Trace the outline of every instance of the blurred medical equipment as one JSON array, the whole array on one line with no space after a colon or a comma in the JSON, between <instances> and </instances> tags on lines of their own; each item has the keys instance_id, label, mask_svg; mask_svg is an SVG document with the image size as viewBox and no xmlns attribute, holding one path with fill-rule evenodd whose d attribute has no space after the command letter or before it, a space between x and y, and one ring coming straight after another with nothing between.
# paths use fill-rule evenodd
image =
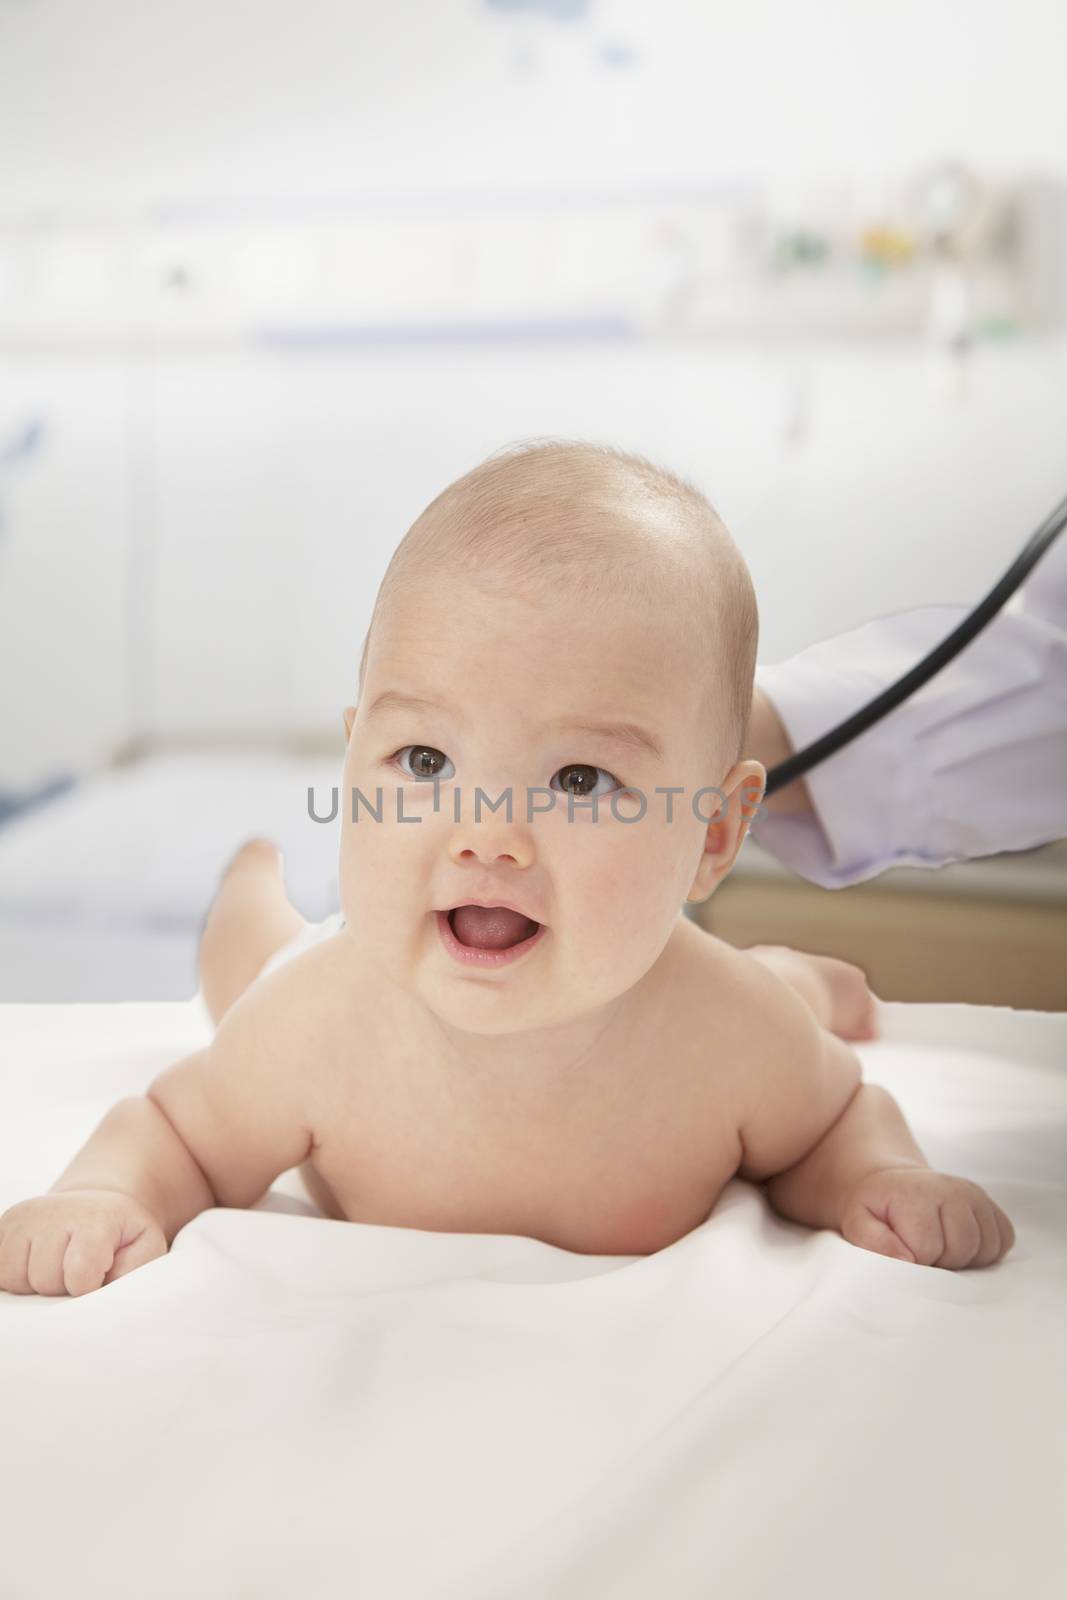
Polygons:
<instances>
[{"instance_id":1,"label":"blurred medical equipment","mask_svg":"<svg viewBox=\"0 0 1067 1600\"><path fill-rule=\"evenodd\" d=\"M994 243L996 217L989 193L974 173L960 163L952 162L922 174L913 187L913 202L932 257L927 332L937 345L962 355L973 343L974 275L980 254Z\"/></svg>"},{"instance_id":2,"label":"blurred medical equipment","mask_svg":"<svg viewBox=\"0 0 1067 1600\"><path fill-rule=\"evenodd\" d=\"M110 347L146 337L157 352L187 343L232 348L235 340L276 351L434 341L671 338L705 333L924 336L943 349L1062 325L1067 185L1025 175L979 178L955 161L884 183L736 181L501 194L360 196L307 206L279 196L254 205L175 203L163 211L131 207L122 215L95 215L70 204L46 217L16 213L0 218L0 342L18 347L42 342Z\"/></svg>"}]
</instances>

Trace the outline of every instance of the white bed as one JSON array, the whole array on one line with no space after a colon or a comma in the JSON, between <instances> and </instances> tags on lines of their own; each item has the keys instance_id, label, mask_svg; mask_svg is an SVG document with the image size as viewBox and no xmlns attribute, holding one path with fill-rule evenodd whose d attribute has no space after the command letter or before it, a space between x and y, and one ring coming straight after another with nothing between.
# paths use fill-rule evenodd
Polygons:
<instances>
[{"instance_id":1,"label":"white bed","mask_svg":"<svg viewBox=\"0 0 1067 1600\"><path fill-rule=\"evenodd\" d=\"M1067 1590L1067 1401L1063 1357L1067 1286L1067 1016L964 1006L885 1004L885 1038L859 1047L867 1075L896 1094L931 1164L980 1181L1013 1218L1017 1245L996 1267L957 1273L899 1263L778 1219L758 1189L735 1179L704 1225L651 1258L584 1257L516 1236L439 1234L331 1221L318 1215L294 1170L249 1211L206 1211L179 1233L168 1255L81 1299L0 1295L0 1594L9 1600L77 1594L86 1600L382 1597L391 1600L634 1600L787 1595L794 1599L1058 1600ZM199 999L182 1004L0 1005L0 1208L47 1188L110 1104L202 1040L210 1027Z\"/></svg>"},{"instance_id":2,"label":"white bed","mask_svg":"<svg viewBox=\"0 0 1067 1600\"><path fill-rule=\"evenodd\" d=\"M339 726L337 755L306 756L275 749L213 749L164 751L135 763L94 773L62 795L0 826L0 1001L188 1000L197 989L196 955L200 931L225 864L244 840L256 834L273 838L285 854L287 888L299 911L319 922L339 907L336 870L340 823L317 823L308 816L307 789L313 787L317 815L329 815L332 788L341 786L343 743Z\"/></svg>"}]
</instances>

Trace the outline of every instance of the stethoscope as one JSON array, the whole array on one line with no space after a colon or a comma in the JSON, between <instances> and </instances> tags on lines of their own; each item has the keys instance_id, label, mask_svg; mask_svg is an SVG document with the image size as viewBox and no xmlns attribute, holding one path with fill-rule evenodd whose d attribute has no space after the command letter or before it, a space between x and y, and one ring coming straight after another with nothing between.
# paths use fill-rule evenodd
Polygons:
<instances>
[{"instance_id":1,"label":"stethoscope","mask_svg":"<svg viewBox=\"0 0 1067 1600\"><path fill-rule=\"evenodd\" d=\"M988 624L1067 525L1067 499L1063 499L1033 535L1011 566L986 596L954 630L896 682L834 728L771 769L767 776L764 794L769 795L827 759L886 715L940 671Z\"/></svg>"}]
</instances>

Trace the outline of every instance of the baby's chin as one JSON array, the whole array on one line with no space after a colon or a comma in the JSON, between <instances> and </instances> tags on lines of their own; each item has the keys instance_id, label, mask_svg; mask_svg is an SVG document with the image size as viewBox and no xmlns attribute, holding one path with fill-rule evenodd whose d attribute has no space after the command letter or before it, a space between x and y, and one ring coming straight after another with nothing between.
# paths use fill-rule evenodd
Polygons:
<instances>
[{"instance_id":1,"label":"baby's chin","mask_svg":"<svg viewBox=\"0 0 1067 1600\"><path fill-rule=\"evenodd\" d=\"M587 1021L591 1015L588 1006L575 999L569 1005L562 1001L554 1007L529 999L522 1005L510 997L497 997L497 1003L471 1005L465 998L433 994L425 997L423 1003L436 1020L457 1035L465 1035L473 1039L500 1040L501 1062L507 1061L505 1039L528 1039L545 1032L545 1063L550 1066L559 1060L558 1030Z\"/></svg>"}]
</instances>

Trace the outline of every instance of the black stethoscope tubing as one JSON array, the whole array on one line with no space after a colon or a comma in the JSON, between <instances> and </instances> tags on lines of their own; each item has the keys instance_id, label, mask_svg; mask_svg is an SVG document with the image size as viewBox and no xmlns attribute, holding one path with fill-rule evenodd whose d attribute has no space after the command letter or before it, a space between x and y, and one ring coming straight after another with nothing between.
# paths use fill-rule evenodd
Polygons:
<instances>
[{"instance_id":1,"label":"black stethoscope tubing","mask_svg":"<svg viewBox=\"0 0 1067 1600\"><path fill-rule=\"evenodd\" d=\"M886 715L940 671L989 623L1067 525L1067 501L1066 497L1047 517L1002 577L986 596L953 631L903 676L834 728L768 771L764 797L771 794L827 759Z\"/></svg>"}]
</instances>

